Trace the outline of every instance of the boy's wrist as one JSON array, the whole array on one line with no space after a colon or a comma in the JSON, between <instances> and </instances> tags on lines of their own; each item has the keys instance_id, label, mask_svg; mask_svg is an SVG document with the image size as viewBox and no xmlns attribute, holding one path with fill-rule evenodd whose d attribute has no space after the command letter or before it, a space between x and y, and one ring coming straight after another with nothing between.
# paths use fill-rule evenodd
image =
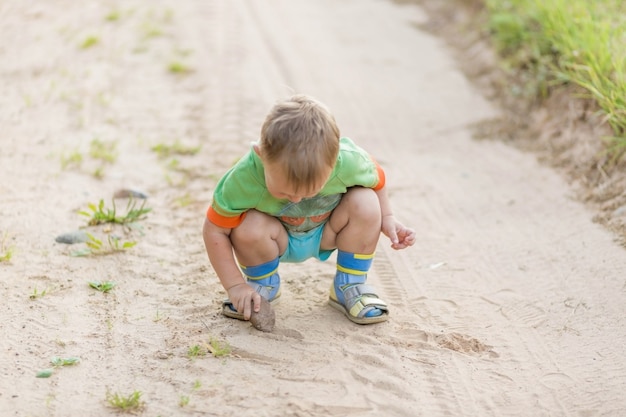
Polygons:
<instances>
[{"instance_id":1,"label":"boy's wrist","mask_svg":"<svg viewBox=\"0 0 626 417\"><path fill-rule=\"evenodd\" d=\"M241 281L241 282L236 283L227 287L225 287L225 290L228 292L232 289L238 286L242 285L246 285L247 283L245 281Z\"/></svg>"}]
</instances>

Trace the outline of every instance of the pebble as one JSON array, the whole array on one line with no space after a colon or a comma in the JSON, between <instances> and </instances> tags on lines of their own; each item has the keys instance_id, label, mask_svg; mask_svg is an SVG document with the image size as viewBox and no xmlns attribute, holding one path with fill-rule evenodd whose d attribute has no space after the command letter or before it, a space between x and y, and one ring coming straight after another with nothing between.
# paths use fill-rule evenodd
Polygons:
<instances>
[{"instance_id":1,"label":"pebble","mask_svg":"<svg viewBox=\"0 0 626 417\"><path fill-rule=\"evenodd\" d=\"M145 193L137 190L129 189L125 189L127 188L123 189L119 189L114 193L113 197L116 198L126 198L147 199L148 197L149 196Z\"/></svg>"},{"instance_id":2,"label":"pebble","mask_svg":"<svg viewBox=\"0 0 626 417\"><path fill-rule=\"evenodd\" d=\"M86 232L78 230L80 231L69 232L69 233L62 234L56 237L55 240L58 243L71 244L87 242L88 240L88 236Z\"/></svg>"},{"instance_id":3,"label":"pebble","mask_svg":"<svg viewBox=\"0 0 626 417\"><path fill-rule=\"evenodd\" d=\"M252 312L250 319L250 321L254 327L258 330L265 332L272 332L274 328L275 324L275 313L271 305L265 298L261 298L261 307L259 312Z\"/></svg>"},{"instance_id":4,"label":"pebble","mask_svg":"<svg viewBox=\"0 0 626 417\"><path fill-rule=\"evenodd\" d=\"M612 213L613 217L617 217L621 216L626 215L626 205L618 208Z\"/></svg>"}]
</instances>

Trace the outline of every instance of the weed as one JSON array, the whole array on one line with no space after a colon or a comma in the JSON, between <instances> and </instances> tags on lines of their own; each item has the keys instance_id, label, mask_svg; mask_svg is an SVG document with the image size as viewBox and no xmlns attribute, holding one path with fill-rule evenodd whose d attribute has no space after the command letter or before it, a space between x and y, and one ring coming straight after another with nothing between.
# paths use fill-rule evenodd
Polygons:
<instances>
[{"instance_id":1,"label":"weed","mask_svg":"<svg viewBox=\"0 0 626 417\"><path fill-rule=\"evenodd\" d=\"M133 241L122 241L117 237L111 235L107 235L108 248L104 246L102 241L91 234L87 232L88 239L85 243L88 247L72 252L71 256L77 257L93 255L102 255L124 251L135 246L137 242Z\"/></svg>"},{"instance_id":2,"label":"weed","mask_svg":"<svg viewBox=\"0 0 626 417\"><path fill-rule=\"evenodd\" d=\"M61 156L61 166L63 170L67 169L68 167L73 166L80 167L83 161L83 157L81 153L79 151L75 151L66 156L64 155Z\"/></svg>"},{"instance_id":3,"label":"weed","mask_svg":"<svg viewBox=\"0 0 626 417\"><path fill-rule=\"evenodd\" d=\"M80 361L80 359L76 357L60 358L62 357L53 357L50 362L55 368L59 367L68 366L72 366L78 364Z\"/></svg>"},{"instance_id":4,"label":"weed","mask_svg":"<svg viewBox=\"0 0 626 417\"><path fill-rule=\"evenodd\" d=\"M188 405L190 401L190 396L186 395L182 395L180 396L179 405L180 407L184 407Z\"/></svg>"},{"instance_id":5,"label":"weed","mask_svg":"<svg viewBox=\"0 0 626 417\"><path fill-rule=\"evenodd\" d=\"M147 22L142 25L141 30L143 34L144 39L148 39L161 36L163 35L163 31L158 27L151 23Z\"/></svg>"},{"instance_id":6,"label":"weed","mask_svg":"<svg viewBox=\"0 0 626 417\"><path fill-rule=\"evenodd\" d=\"M169 72L170 72L174 74L186 74L190 72L192 72L191 71L190 67L183 63L179 61L173 61L169 64L168 68Z\"/></svg>"},{"instance_id":7,"label":"weed","mask_svg":"<svg viewBox=\"0 0 626 417\"><path fill-rule=\"evenodd\" d=\"M194 358L204 356L207 354L207 350L202 347L202 346L198 345L194 345L194 346L189 347L187 354L189 358Z\"/></svg>"},{"instance_id":8,"label":"weed","mask_svg":"<svg viewBox=\"0 0 626 417\"><path fill-rule=\"evenodd\" d=\"M180 396L179 405L181 407L187 406L189 403L191 399L191 394L201 388L201 382L198 380L196 380L193 385L192 387L192 391L193 392L188 395L182 395Z\"/></svg>"},{"instance_id":9,"label":"weed","mask_svg":"<svg viewBox=\"0 0 626 417\"><path fill-rule=\"evenodd\" d=\"M180 206L181 207L186 207L192 204L194 200L193 199L189 193L186 193L186 194L180 197L175 199L176 204Z\"/></svg>"},{"instance_id":10,"label":"weed","mask_svg":"<svg viewBox=\"0 0 626 417\"><path fill-rule=\"evenodd\" d=\"M36 373L36 378L48 378L54 373L54 369L66 366L72 366L78 364L80 361L80 359L76 357L60 358L62 357L52 357L50 362L54 368L49 368L41 370Z\"/></svg>"},{"instance_id":11,"label":"weed","mask_svg":"<svg viewBox=\"0 0 626 417\"><path fill-rule=\"evenodd\" d=\"M153 319L153 322L158 322L164 319L164 318L167 319L167 317L166 317L157 309L155 316Z\"/></svg>"},{"instance_id":12,"label":"weed","mask_svg":"<svg viewBox=\"0 0 626 417\"><path fill-rule=\"evenodd\" d=\"M29 297L29 299L34 300L43 297L47 294L49 293L47 288L40 292L38 290L36 286L33 290L33 291Z\"/></svg>"},{"instance_id":13,"label":"weed","mask_svg":"<svg viewBox=\"0 0 626 417\"><path fill-rule=\"evenodd\" d=\"M6 242L8 238L8 231L3 234L2 240L0 240L0 262L6 262L10 261L13 256L14 252L14 246L10 246L6 244Z\"/></svg>"},{"instance_id":14,"label":"weed","mask_svg":"<svg viewBox=\"0 0 626 417\"><path fill-rule=\"evenodd\" d=\"M90 155L92 158L100 160L107 163L114 163L118 156L116 148L118 143L114 142L105 142L100 140L96 138L91 141L90 146Z\"/></svg>"},{"instance_id":15,"label":"weed","mask_svg":"<svg viewBox=\"0 0 626 417\"><path fill-rule=\"evenodd\" d=\"M139 208L136 208L136 200L130 198L126 210L126 214L119 216L116 209L115 200L112 201L113 208L105 208L104 204L104 200L100 200L98 206L92 203L88 204L88 207L91 212L85 211L86 210L79 211L79 214L90 218L88 222L90 226L108 223L121 224L126 224L136 222L145 219L145 215L153 209L149 208L144 208L146 201L144 200Z\"/></svg>"},{"instance_id":16,"label":"weed","mask_svg":"<svg viewBox=\"0 0 626 417\"><path fill-rule=\"evenodd\" d=\"M88 36L81 44L80 47L83 49L87 49L92 47L99 43L99 38L96 36L90 35L92 36Z\"/></svg>"},{"instance_id":17,"label":"weed","mask_svg":"<svg viewBox=\"0 0 626 417\"><path fill-rule=\"evenodd\" d=\"M232 349L226 341L222 342L216 339L211 338L207 347L208 351L213 354L214 357L222 357L230 355L232 351Z\"/></svg>"},{"instance_id":18,"label":"weed","mask_svg":"<svg viewBox=\"0 0 626 417\"><path fill-rule=\"evenodd\" d=\"M180 160L179 160L176 158L172 158L167 164L167 168L174 171L180 171Z\"/></svg>"},{"instance_id":19,"label":"weed","mask_svg":"<svg viewBox=\"0 0 626 417\"><path fill-rule=\"evenodd\" d=\"M604 118L613 130L612 138L607 138L607 152L613 163L622 158L626 149L626 103L623 98L626 94L626 51L623 47L626 21L623 17L626 10L625 2L618 0L607 0L592 2L585 0L515 0L505 1L489 0L485 3L490 14L490 27L495 45L508 64L530 80L526 89L536 96L545 97L553 87L564 84L577 85L585 89L585 96L596 102L602 110Z\"/></svg>"},{"instance_id":20,"label":"weed","mask_svg":"<svg viewBox=\"0 0 626 417\"><path fill-rule=\"evenodd\" d=\"M118 21L121 17L121 13L117 10L112 10L112 11L108 13L105 17L105 20L111 22Z\"/></svg>"},{"instance_id":21,"label":"weed","mask_svg":"<svg viewBox=\"0 0 626 417\"><path fill-rule=\"evenodd\" d=\"M105 167L101 166L95 169L94 170L92 175L96 178L98 179L102 179L104 176L104 168Z\"/></svg>"},{"instance_id":22,"label":"weed","mask_svg":"<svg viewBox=\"0 0 626 417\"><path fill-rule=\"evenodd\" d=\"M108 293L110 291L114 288L116 284L114 282L108 281L89 281L88 284L90 287L104 293Z\"/></svg>"},{"instance_id":23,"label":"weed","mask_svg":"<svg viewBox=\"0 0 626 417\"><path fill-rule=\"evenodd\" d=\"M125 396L116 393L112 394L107 392L106 400L111 408L116 408L124 412L128 412L139 411L144 407L144 403L141 399L142 393L139 391L135 391L129 395Z\"/></svg>"},{"instance_id":24,"label":"weed","mask_svg":"<svg viewBox=\"0 0 626 417\"><path fill-rule=\"evenodd\" d=\"M193 155L197 154L200 150L202 146L188 146L184 145L181 141L177 139L173 143L169 144L163 144L165 143L157 144L150 149L155 152L159 157L163 159L175 155Z\"/></svg>"},{"instance_id":25,"label":"weed","mask_svg":"<svg viewBox=\"0 0 626 417\"><path fill-rule=\"evenodd\" d=\"M53 373L53 369L47 368L49 369L44 369L37 372L36 375L37 378L49 378Z\"/></svg>"}]
</instances>

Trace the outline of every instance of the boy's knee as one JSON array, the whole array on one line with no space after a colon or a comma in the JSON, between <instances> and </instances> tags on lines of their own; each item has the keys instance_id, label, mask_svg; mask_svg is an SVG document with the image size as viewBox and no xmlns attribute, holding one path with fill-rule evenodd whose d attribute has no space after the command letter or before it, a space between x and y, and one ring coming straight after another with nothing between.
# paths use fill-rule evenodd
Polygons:
<instances>
[{"instance_id":1,"label":"boy's knee","mask_svg":"<svg viewBox=\"0 0 626 417\"><path fill-rule=\"evenodd\" d=\"M375 191L369 188L355 187L348 191L344 197L349 206L350 217L352 218L356 217L371 221L376 221L380 219L381 214L379 201Z\"/></svg>"},{"instance_id":2,"label":"boy's knee","mask_svg":"<svg viewBox=\"0 0 626 417\"><path fill-rule=\"evenodd\" d=\"M268 239L270 238L271 232L271 218L268 216L255 210L250 210L246 215L246 216L242 223L231 231L231 240L234 244L241 243L253 243Z\"/></svg>"}]
</instances>

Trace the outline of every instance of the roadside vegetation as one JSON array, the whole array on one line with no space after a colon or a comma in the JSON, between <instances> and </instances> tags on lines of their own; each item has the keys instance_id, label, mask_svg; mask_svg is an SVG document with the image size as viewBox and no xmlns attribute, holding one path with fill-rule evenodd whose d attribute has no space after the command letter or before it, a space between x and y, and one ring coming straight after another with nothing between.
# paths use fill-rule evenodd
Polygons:
<instances>
[{"instance_id":1,"label":"roadside vegetation","mask_svg":"<svg viewBox=\"0 0 626 417\"><path fill-rule=\"evenodd\" d=\"M484 0L488 15L488 27L494 43L507 68L511 71L525 74L526 85L522 94L543 98L547 97L554 88L567 84L580 86L587 96L597 103L605 120L612 128L613 136L606 138L609 156L614 162L623 157L626 151L626 3L622 0Z\"/></svg>"}]
</instances>

